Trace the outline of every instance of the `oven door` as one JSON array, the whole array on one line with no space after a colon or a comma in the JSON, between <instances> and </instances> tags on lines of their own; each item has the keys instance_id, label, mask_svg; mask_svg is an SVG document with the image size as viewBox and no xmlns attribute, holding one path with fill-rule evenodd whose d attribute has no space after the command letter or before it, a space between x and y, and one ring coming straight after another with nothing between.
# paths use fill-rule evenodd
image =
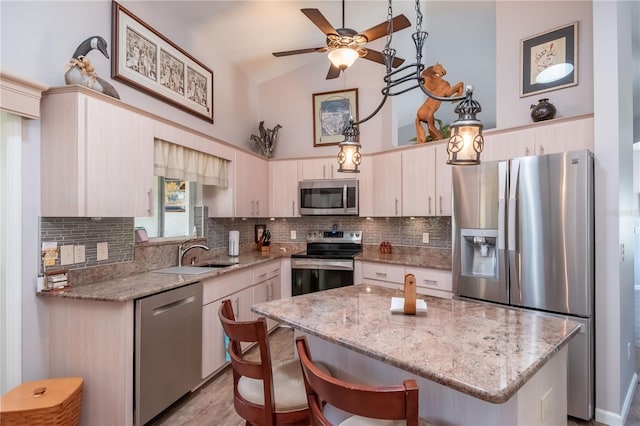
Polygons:
<instances>
[{"instance_id":1,"label":"oven door","mask_svg":"<svg viewBox=\"0 0 640 426\"><path fill-rule=\"evenodd\" d=\"M353 259L328 259L306 258L291 258L292 278L292 296L295 296L354 284L354 266Z\"/></svg>"}]
</instances>

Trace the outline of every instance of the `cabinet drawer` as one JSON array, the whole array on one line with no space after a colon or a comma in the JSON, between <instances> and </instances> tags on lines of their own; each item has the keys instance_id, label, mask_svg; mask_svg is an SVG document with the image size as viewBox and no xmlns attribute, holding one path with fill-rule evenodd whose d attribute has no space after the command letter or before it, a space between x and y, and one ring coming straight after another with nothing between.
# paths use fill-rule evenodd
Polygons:
<instances>
[{"instance_id":1,"label":"cabinet drawer","mask_svg":"<svg viewBox=\"0 0 640 426\"><path fill-rule=\"evenodd\" d=\"M415 275L417 291L420 292L420 289L432 289L451 292L452 286L451 272L431 269L415 268L406 268L406 273Z\"/></svg>"},{"instance_id":2,"label":"cabinet drawer","mask_svg":"<svg viewBox=\"0 0 640 426\"><path fill-rule=\"evenodd\" d=\"M362 266L363 278L371 280L403 284L404 282L405 268L402 266L383 264L363 263Z\"/></svg>"},{"instance_id":3,"label":"cabinet drawer","mask_svg":"<svg viewBox=\"0 0 640 426\"><path fill-rule=\"evenodd\" d=\"M253 285L267 280L279 275L281 269L280 265L280 261L274 261L266 265L258 267L254 270L253 275Z\"/></svg>"},{"instance_id":4,"label":"cabinet drawer","mask_svg":"<svg viewBox=\"0 0 640 426\"><path fill-rule=\"evenodd\" d=\"M203 282L203 305L207 304L253 285L253 278L251 270L236 273L208 279Z\"/></svg>"}]
</instances>

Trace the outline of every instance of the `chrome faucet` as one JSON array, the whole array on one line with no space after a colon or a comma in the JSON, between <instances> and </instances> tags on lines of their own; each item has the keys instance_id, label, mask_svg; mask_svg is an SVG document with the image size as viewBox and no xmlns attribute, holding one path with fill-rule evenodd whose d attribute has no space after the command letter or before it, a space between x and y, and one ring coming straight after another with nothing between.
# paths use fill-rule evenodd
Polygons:
<instances>
[{"instance_id":1,"label":"chrome faucet","mask_svg":"<svg viewBox=\"0 0 640 426\"><path fill-rule=\"evenodd\" d=\"M190 246L185 249L183 247L186 242L188 242L188 240L183 242L178 246L178 265L179 267L183 266L182 263L184 257L186 253L195 248L201 248L207 251L211 249L210 248L204 245L199 244L195 244Z\"/></svg>"}]
</instances>

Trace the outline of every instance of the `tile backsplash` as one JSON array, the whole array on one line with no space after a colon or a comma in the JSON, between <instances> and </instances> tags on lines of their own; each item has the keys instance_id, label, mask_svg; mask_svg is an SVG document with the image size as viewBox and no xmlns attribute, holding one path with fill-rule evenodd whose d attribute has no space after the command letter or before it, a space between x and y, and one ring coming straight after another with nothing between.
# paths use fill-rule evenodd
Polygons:
<instances>
[{"instance_id":1,"label":"tile backsplash","mask_svg":"<svg viewBox=\"0 0 640 426\"><path fill-rule=\"evenodd\" d=\"M242 219L224 218L210 218L196 221L198 235L204 235L210 248L226 248L228 244L228 230L239 230L241 245L254 244L255 225L260 224L270 230L273 243L304 243L307 232L318 230L330 230L334 224L341 230L363 230L363 243L377 245L384 241L388 241L395 246L430 248L451 250L451 217L379 218L368 219L350 216L307 216L309 217L279 219L259 218ZM70 270L117 263L132 262L134 258L134 218L62 218L42 217L40 233L41 241L57 242L58 246L65 245L85 245L85 262L64 266ZM96 243L107 242L109 259L105 261L97 261ZM429 233L429 243L422 243L422 235L425 231ZM296 231L297 236L296 240L291 240L291 231ZM60 258L55 265L60 266Z\"/></svg>"}]
</instances>

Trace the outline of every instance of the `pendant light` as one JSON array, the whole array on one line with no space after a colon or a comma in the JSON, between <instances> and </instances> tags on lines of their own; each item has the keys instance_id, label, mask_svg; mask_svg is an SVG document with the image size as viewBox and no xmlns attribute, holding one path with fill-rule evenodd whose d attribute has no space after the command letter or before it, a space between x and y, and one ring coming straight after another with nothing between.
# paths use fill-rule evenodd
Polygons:
<instances>
[{"instance_id":1,"label":"pendant light","mask_svg":"<svg viewBox=\"0 0 640 426\"><path fill-rule=\"evenodd\" d=\"M461 101L454 111L459 114L458 119L451 124L452 134L448 142L447 150L449 154L447 164L454 165L471 165L480 163L480 155L484 146L484 140L482 135L483 123L476 118L476 114L482 110L480 104L472 98L473 86L467 86L465 95L456 97L442 97L434 95L425 88L423 84L424 80L421 74L425 67L422 63L422 49L428 33L422 30L422 16L419 0L415 0L416 20L416 31L412 35L416 50L416 63L392 70L392 65L396 51L391 46L393 30L393 23L392 0L388 0L387 31L386 45L382 53L385 62L386 70L384 78L385 86L382 90L383 97L380 103L372 113L364 119L357 121L350 120L349 125L342 131L345 138L339 145L338 163L340 167L339 171L357 173L361 161L358 125L367 121L378 113L389 96L396 96L419 87L425 95L439 101ZM401 74L408 70L407 75ZM405 85L414 83L408 87Z\"/></svg>"}]
</instances>

